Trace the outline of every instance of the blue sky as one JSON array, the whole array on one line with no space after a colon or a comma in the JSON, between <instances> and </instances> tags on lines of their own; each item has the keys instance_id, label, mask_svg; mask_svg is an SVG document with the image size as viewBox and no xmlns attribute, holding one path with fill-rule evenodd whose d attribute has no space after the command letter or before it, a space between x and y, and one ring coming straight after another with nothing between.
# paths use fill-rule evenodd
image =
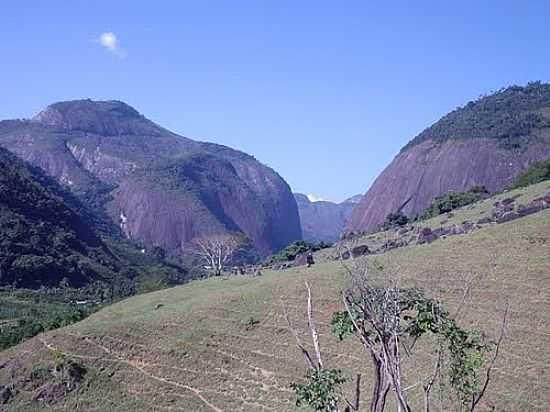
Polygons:
<instances>
[{"instance_id":1,"label":"blue sky","mask_svg":"<svg viewBox=\"0 0 550 412\"><path fill-rule=\"evenodd\" d=\"M506 85L550 80L550 2L546 1L378 1L168 1L21 1L3 0L0 12L0 119L30 117L51 102L76 98L117 99L125 101L153 120L188 137L225 144L246 151L278 171L294 190L337 201L365 190L405 143L444 114L474 98Z\"/></svg>"}]
</instances>

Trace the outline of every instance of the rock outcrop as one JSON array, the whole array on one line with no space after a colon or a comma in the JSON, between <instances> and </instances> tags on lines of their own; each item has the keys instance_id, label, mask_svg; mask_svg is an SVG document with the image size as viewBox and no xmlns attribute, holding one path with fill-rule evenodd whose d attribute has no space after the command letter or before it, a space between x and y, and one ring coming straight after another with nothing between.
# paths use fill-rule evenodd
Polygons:
<instances>
[{"instance_id":1,"label":"rock outcrop","mask_svg":"<svg viewBox=\"0 0 550 412\"><path fill-rule=\"evenodd\" d=\"M295 240L301 239L301 231L297 206L289 186L276 172L244 153L219 145L195 141L173 133L148 120L133 108L119 101L102 101L81 100L53 104L30 120L0 122L0 145L42 169L99 209L104 209L127 237L143 242L147 246L160 246L172 253L185 248L196 237L227 231L240 231L249 237L258 250L264 253L275 252Z\"/></svg>"},{"instance_id":2,"label":"rock outcrop","mask_svg":"<svg viewBox=\"0 0 550 412\"><path fill-rule=\"evenodd\" d=\"M429 206L434 198L449 191L464 192L477 185L484 186L491 192L499 191L511 184L514 177L528 168L531 163L550 157L550 85L536 83L523 87L511 87L467 105L447 115L407 144L375 181L353 213L348 227L349 231L374 231L383 223L387 215L399 210L410 217L416 216Z\"/></svg>"}]
</instances>

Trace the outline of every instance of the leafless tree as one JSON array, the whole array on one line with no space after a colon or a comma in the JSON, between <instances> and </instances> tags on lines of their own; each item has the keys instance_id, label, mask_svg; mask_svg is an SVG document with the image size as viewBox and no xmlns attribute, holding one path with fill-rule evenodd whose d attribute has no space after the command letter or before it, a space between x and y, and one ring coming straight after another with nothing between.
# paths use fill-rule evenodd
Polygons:
<instances>
[{"instance_id":1,"label":"leafless tree","mask_svg":"<svg viewBox=\"0 0 550 412\"><path fill-rule=\"evenodd\" d=\"M425 411L430 412L431 406L431 392L434 385L443 376L445 356L454 356L456 381L462 378L462 372L473 373L468 367L462 369L468 361L466 352L471 350L482 354L490 348L494 350L492 358L485 364L485 377L479 380L480 384L465 389L460 386L458 398L459 409L473 412L483 397L490 382L492 370L505 334L508 309L506 305L498 339L491 344L468 337L468 332L460 328L456 322L475 280L473 276L465 276L462 298L454 315L447 313L443 307L440 295L436 298L428 298L418 289L400 287L400 269L386 271L384 280L377 280L376 284L370 277L367 264L356 261L344 265L351 278L351 286L342 294L346 318L341 317L340 330L347 332L351 331L368 351L373 365L374 384L372 389L371 412L380 412L385 410L387 396L390 391L394 394L399 412L411 411L407 397L407 391L417 387L423 387ZM402 357L412 355L415 344L419 337L428 332L434 334L436 339L436 354L432 371L428 377L419 379L416 383L410 381L406 388L402 372ZM424 325L419 324L420 318Z\"/></svg>"},{"instance_id":2,"label":"leafless tree","mask_svg":"<svg viewBox=\"0 0 550 412\"><path fill-rule=\"evenodd\" d=\"M191 249L192 253L199 257L204 264L209 268L210 268L215 276L220 276L224 268L232 259L243 243L242 235L230 233L228 234L218 234L200 238L193 241Z\"/></svg>"},{"instance_id":3,"label":"leafless tree","mask_svg":"<svg viewBox=\"0 0 550 412\"><path fill-rule=\"evenodd\" d=\"M313 349L314 347L315 357L313 357L302 342L300 338L299 334L292 324L286 308L283 303L283 312L290 330L294 336L296 341L296 345L304 356L308 369L312 372L322 373L329 370L325 368L321 352L318 334L313 316L311 287L306 281L307 299L307 310L308 328L310 333ZM353 401L343 398L347 405L343 412L355 412L359 411L360 399L360 383L361 375L357 373L354 388L355 386ZM322 406L331 412L339 412L338 399L330 395L326 397L326 403ZM331 387L329 390L336 389Z\"/></svg>"},{"instance_id":4,"label":"leafless tree","mask_svg":"<svg viewBox=\"0 0 550 412\"><path fill-rule=\"evenodd\" d=\"M385 408L387 394L392 386L400 412L406 412L410 411L405 390L402 386L401 360L402 352L400 348L404 332L401 322L401 318L404 308L402 304L404 291L400 289L397 280L385 288L376 288L371 286L366 263L362 272L358 273L349 271L352 276L352 287L343 293L343 303L356 335L362 344L368 350L374 370L374 377L373 394L371 402L371 412L382 412Z\"/></svg>"}]
</instances>

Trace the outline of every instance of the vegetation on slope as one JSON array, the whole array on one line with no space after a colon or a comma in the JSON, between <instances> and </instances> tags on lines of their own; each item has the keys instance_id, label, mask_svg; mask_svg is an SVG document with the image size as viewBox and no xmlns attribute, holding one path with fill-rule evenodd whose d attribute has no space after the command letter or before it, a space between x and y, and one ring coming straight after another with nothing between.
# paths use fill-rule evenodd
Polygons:
<instances>
[{"instance_id":1,"label":"vegetation on slope","mask_svg":"<svg viewBox=\"0 0 550 412\"><path fill-rule=\"evenodd\" d=\"M43 332L65 326L80 320L87 316L91 309L91 305L78 305L68 300L71 295L78 297L83 294L74 289L71 294L65 288L49 289L43 288L39 290L17 289L0 289L0 351Z\"/></svg>"},{"instance_id":2,"label":"vegetation on slope","mask_svg":"<svg viewBox=\"0 0 550 412\"><path fill-rule=\"evenodd\" d=\"M316 244L305 241L296 241L286 247L282 250L276 254L267 259L268 262L283 262L294 261L297 256L304 253L309 252L315 252L324 249L328 248L332 245L322 242Z\"/></svg>"},{"instance_id":3,"label":"vegetation on slope","mask_svg":"<svg viewBox=\"0 0 550 412\"><path fill-rule=\"evenodd\" d=\"M64 277L71 285L81 286L94 280L108 279L114 276L112 269L102 262L108 262L113 260L103 243L78 213L65 202L59 195L61 191L52 180L17 159L2 148L0 152L0 225L3 229L0 233L0 285L14 285L20 287L56 286Z\"/></svg>"},{"instance_id":4,"label":"vegetation on slope","mask_svg":"<svg viewBox=\"0 0 550 412\"><path fill-rule=\"evenodd\" d=\"M136 293L150 291L180 283L185 279L186 273L182 268L167 263L163 256L155 256L141 251L135 245L121 239L113 238L101 239L95 232L87 210L75 197L66 192L54 181L5 150L0 148L0 286L5 288L0 294L0 347L5 347L42 331L65 325L82 318L87 312L74 305L76 301L89 301L95 304L105 304Z\"/></svg>"},{"instance_id":5,"label":"vegetation on slope","mask_svg":"<svg viewBox=\"0 0 550 412\"><path fill-rule=\"evenodd\" d=\"M490 195L484 186L475 186L465 192L450 192L435 198L431 205L427 208L419 218L423 220L432 218L442 214L473 203L486 198Z\"/></svg>"},{"instance_id":6,"label":"vegetation on slope","mask_svg":"<svg viewBox=\"0 0 550 412\"><path fill-rule=\"evenodd\" d=\"M510 188L514 189L521 188L547 180L550 180L550 159L548 159L543 161L534 163L523 173L516 177L516 178Z\"/></svg>"},{"instance_id":7,"label":"vegetation on slope","mask_svg":"<svg viewBox=\"0 0 550 412\"><path fill-rule=\"evenodd\" d=\"M83 385L52 403L34 397L39 389L20 390L16 386L7 406L11 409L21 411L98 409L118 412L136 410L179 409L210 412L218 410L259 410L295 411L295 395L288 386L304 375L303 356L297 348L281 311L281 298L300 336L308 335L304 281L310 282L315 303L315 316L327 368L339 367L350 382L354 373L363 373L362 392L366 397L371 384L371 366L364 360L364 351L348 340L341 342L330 333L331 313L343 310L341 290L347 286L345 274L339 262L321 260L319 255L335 251L327 249L316 256L317 264L310 268L301 267L280 271L262 270L264 276L253 278L240 276L214 278L131 298L106 308L77 324L42 335L0 354L0 385L6 385L28 378L38 367L52 369L58 356L83 364L88 371ZM435 285L444 292L438 297L453 314L462 300L463 276L470 276L475 283L459 319L464 327L482 329L493 336L500 326L504 297L509 296L509 325L483 409L545 411L550 400L546 376L550 371L547 360L550 337L544 331L550 328L548 293L550 286L548 277L550 234L550 209L503 224L485 226L475 232L424 245L402 247L383 255L362 257L374 268L395 266L403 269L401 281L404 287L418 287L429 291ZM547 193L550 188L547 182L499 195L498 199L521 194L517 201L523 203ZM456 209L454 218L458 222L490 212L494 199L486 199L469 208ZM410 364L412 376L429 376L434 355L419 345L419 360ZM413 410L422 409L422 387L414 387L408 392ZM378 282L388 278L374 269L371 281ZM423 223L438 225L438 218Z\"/></svg>"},{"instance_id":8,"label":"vegetation on slope","mask_svg":"<svg viewBox=\"0 0 550 412\"><path fill-rule=\"evenodd\" d=\"M402 152L429 139L439 144L451 139L456 140L479 138L496 139L503 148L511 149L522 148L530 141L537 139L537 130L550 127L550 120L543 110L550 108L550 84L544 84L540 82L531 82L525 87L513 86L500 90L493 94L480 97L477 101L472 101L448 114L436 123L425 130L403 147Z\"/></svg>"}]
</instances>

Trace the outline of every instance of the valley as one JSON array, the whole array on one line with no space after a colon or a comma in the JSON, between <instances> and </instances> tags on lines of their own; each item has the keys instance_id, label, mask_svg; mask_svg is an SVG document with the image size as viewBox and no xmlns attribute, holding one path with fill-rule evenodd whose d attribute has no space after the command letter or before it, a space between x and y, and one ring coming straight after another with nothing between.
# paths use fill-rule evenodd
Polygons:
<instances>
[{"instance_id":1,"label":"valley","mask_svg":"<svg viewBox=\"0 0 550 412\"><path fill-rule=\"evenodd\" d=\"M433 376L440 411L459 410L481 393L473 409L492 411L545 411L549 403L550 291L550 85L534 81L525 86L512 86L475 100L445 116L407 143L366 192L341 202L315 201L295 192L279 174L250 155L225 146L189 139L162 128L122 101L73 100L51 104L32 119L0 121L0 410L12 411L302 411L318 402L325 402L319 411L340 412L343 396L355 391L364 411L380 381L374 378L368 352L345 334L358 334L361 312L347 300L361 275L375 303L382 299L380 314L384 320L397 303L404 305L394 325L412 341L395 337L399 376L411 411L426 408L426 376ZM423 337L429 332L445 334L452 357L443 361L440 337ZM383 394L387 409L397 408L394 381ZM386 339L370 317L378 338L366 332L361 343ZM481 371L486 371L488 385L482 385ZM316 352L317 364L312 363L310 353ZM431 375L435 358L438 375ZM322 398L334 390L332 401ZM362 377L353 388L355 375Z\"/></svg>"},{"instance_id":2,"label":"valley","mask_svg":"<svg viewBox=\"0 0 550 412\"><path fill-rule=\"evenodd\" d=\"M307 338L307 325L305 321L305 280L312 284L315 313L325 358L330 365L342 368L347 376L361 371L364 375L363 389L366 394L371 383L366 355L350 341L339 342L330 332L330 313L343 307L339 295L347 280L342 264L333 260L336 249L325 249L316 255L316 263L311 269L304 266L280 271L265 270L260 278L245 276L212 278L165 290L130 298L99 311L82 322L41 335L0 354L0 381L23 385L8 403L15 410L110 410L115 411L180 409L197 411L260 410L294 411L294 393L288 386L303 375L306 366L283 317L283 303L303 337ZM506 338L483 409L543 411L548 403L548 368L550 280L550 208L506 223L485 225L470 233L450 237L421 245L413 244L384 253L361 257L370 264L382 264L389 269L398 267L405 283L433 292L434 284L441 285L445 300L451 307L458 305L462 278L469 275L476 279L461 322L481 328L491 335L498 331L503 306L508 299L510 310ZM24 383L36 368L46 368L60 358L78 363L86 369L85 382L58 399L37 400L33 383ZM455 210L453 219L459 222L487 216L497 197ZM517 202L526 202L550 193L550 182L543 183L499 195L501 199L518 195ZM421 375L431 355L426 351L411 368ZM363 238L372 249L383 238L392 236L393 231ZM410 392L411 403L418 406L422 398L420 390ZM437 227L441 218L437 216L422 225ZM385 277L383 270L374 275L377 280Z\"/></svg>"}]
</instances>

